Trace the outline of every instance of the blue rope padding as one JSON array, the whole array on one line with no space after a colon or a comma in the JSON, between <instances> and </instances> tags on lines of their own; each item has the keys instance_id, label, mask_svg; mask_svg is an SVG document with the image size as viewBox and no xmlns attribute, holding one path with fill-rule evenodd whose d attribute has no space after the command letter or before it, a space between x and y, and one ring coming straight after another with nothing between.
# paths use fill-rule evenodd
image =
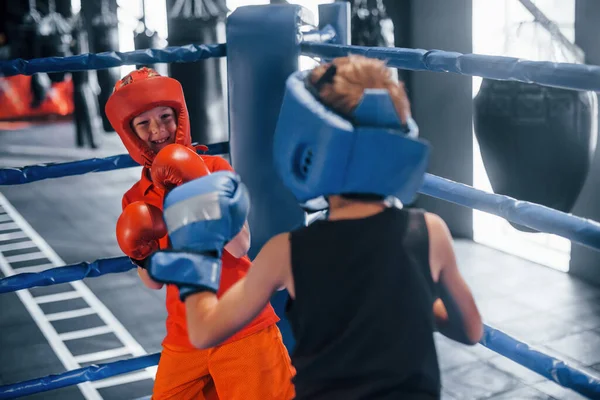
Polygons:
<instances>
[{"instance_id":1,"label":"blue rope padding","mask_svg":"<svg viewBox=\"0 0 600 400\"><path fill-rule=\"evenodd\" d=\"M504 356L562 386L594 399L600 398L600 381L595 377L571 367L564 362L542 353L496 329L484 325L484 334L480 342L484 346ZM95 381L157 365L160 357L160 352L155 354L109 363L91 366L59 374L12 384L0 386L0 399L11 399L74 385L89 381Z\"/></svg>"},{"instance_id":2,"label":"blue rope padding","mask_svg":"<svg viewBox=\"0 0 600 400\"><path fill-rule=\"evenodd\" d=\"M86 278L96 277L110 273L119 273L128 271L136 267L128 257L116 257L114 258L100 259L90 263L86 262L53 268L42 271L38 273L21 273L0 279L0 294L16 291L33 287L46 286L82 280Z\"/></svg>"},{"instance_id":3,"label":"blue rope padding","mask_svg":"<svg viewBox=\"0 0 600 400\"><path fill-rule=\"evenodd\" d=\"M513 222L541 232L551 233L568 239L574 242L596 249L600 249L600 224L595 221L582 218L530 202L520 201L507 196L488 193L463 184L432 175L427 174L421 188L420 193L467 207L476 209L499 216ZM100 159L92 159L66 163L28 166L22 168L0 169L0 185L22 184L45 179L84 174L90 172L98 172L138 166L127 154ZM209 146L209 154L225 154L227 142Z\"/></svg>"},{"instance_id":4,"label":"blue rope padding","mask_svg":"<svg viewBox=\"0 0 600 400\"><path fill-rule=\"evenodd\" d=\"M437 198L463 206L483 211L506 219L514 223L526 226L537 231L554 234L568 239L572 241L600 251L600 223L569 214L540 205L524 201L520 201L507 196L488 193L460 183L455 182L430 174L426 174L423 186L420 188L420 193Z\"/></svg>"},{"instance_id":5,"label":"blue rope padding","mask_svg":"<svg viewBox=\"0 0 600 400\"><path fill-rule=\"evenodd\" d=\"M568 239L572 241L595 249L600 250L600 224L595 221L582 218L537 204L517 200L510 197L485 192L460 183L454 182L428 173L421 188L420 193L467 207L476 209L499 216L513 222L541 232L551 233ZM0 169L0 185L22 184L50 178L56 178L84 174L90 172L100 172L138 166L128 155L119 155L101 159L90 159L73 162L42 165L36 165L19 168ZM227 152L225 148L228 143L220 143L209 146L209 154L222 154Z\"/></svg>"},{"instance_id":6,"label":"blue rope padding","mask_svg":"<svg viewBox=\"0 0 600 400\"><path fill-rule=\"evenodd\" d=\"M484 334L480 342L484 346L497 353L516 362L517 363L566 388L572 389L578 393L593 399L600 399L600 381L598 378L576 369L562 361L554 358L542 353L496 329L484 325Z\"/></svg>"},{"instance_id":7,"label":"blue rope padding","mask_svg":"<svg viewBox=\"0 0 600 400\"><path fill-rule=\"evenodd\" d=\"M0 386L0 399L12 399L37 393L44 392L78 384L89 381L95 381L157 365L160 358L160 353L156 353L149 355L108 363L95 365L41 378L34 379L7 385Z\"/></svg>"},{"instance_id":8,"label":"blue rope padding","mask_svg":"<svg viewBox=\"0 0 600 400\"><path fill-rule=\"evenodd\" d=\"M475 76L498 80L509 80L577 90L588 90L600 92L600 67L583 64L576 64L533 61L508 57L458 53L438 50L431 50L400 48L386 48L340 45L310 42L301 42L301 50L303 55L331 59L352 54L358 54L387 61L388 66L409 70L458 73L462 75Z\"/></svg>"},{"instance_id":9,"label":"blue rope padding","mask_svg":"<svg viewBox=\"0 0 600 400\"><path fill-rule=\"evenodd\" d=\"M309 42L328 43L334 40L337 35L334 28L329 24L319 30L314 30L302 33L302 37L303 41Z\"/></svg>"},{"instance_id":10,"label":"blue rope padding","mask_svg":"<svg viewBox=\"0 0 600 400\"><path fill-rule=\"evenodd\" d=\"M206 59L226 56L226 44L196 45L190 44L185 46L169 47L162 49L146 49L127 52L105 52L96 54L90 53L66 57L56 57L38 58L29 60L17 59L5 61L0 61L0 76L29 75L45 72L59 72L106 69L126 65L135 65L161 63L176 63L195 62Z\"/></svg>"},{"instance_id":11,"label":"blue rope padding","mask_svg":"<svg viewBox=\"0 0 600 400\"><path fill-rule=\"evenodd\" d=\"M10 185L23 184L47 179L86 174L92 172L102 172L139 166L131 157L128 153L104 158L95 158L62 163L54 163L33 165L17 168L6 168L0 169L0 185ZM229 151L229 142L222 142L206 146L210 149L205 153L210 155L227 154Z\"/></svg>"}]
</instances>

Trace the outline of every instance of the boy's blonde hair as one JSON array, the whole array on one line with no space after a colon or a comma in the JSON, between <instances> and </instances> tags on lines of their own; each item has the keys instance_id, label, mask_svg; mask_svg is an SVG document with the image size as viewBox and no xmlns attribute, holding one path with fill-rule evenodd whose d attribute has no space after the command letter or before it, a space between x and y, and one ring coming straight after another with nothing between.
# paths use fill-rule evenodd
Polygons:
<instances>
[{"instance_id":1,"label":"boy's blonde hair","mask_svg":"<svg viewBox=\"0 0 600 400\"><path fill-rule=\"evenodd\" d=\"M404 124L411 115L409 103L403 83L394 80L389 69L383 61L356 55L337 58L331 62L338 68L332 82L323 84L318 92L321 102L344 116L349 117L360 102L365 88L388 89L397 112ZM312 70L309 76L309 81L314 85L323 75L332 64L328 63L317 66Z\"/></svg>"}]
</instances>

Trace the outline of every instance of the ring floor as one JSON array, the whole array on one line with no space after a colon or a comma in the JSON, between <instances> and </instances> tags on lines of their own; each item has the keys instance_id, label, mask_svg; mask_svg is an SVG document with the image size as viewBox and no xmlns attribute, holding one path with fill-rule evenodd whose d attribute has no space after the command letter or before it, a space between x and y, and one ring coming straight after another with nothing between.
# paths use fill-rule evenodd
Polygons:
<instances>
[{"instance_id":1,"label":"ring floor","mask_svg":"<svg viewBox=\"0 0 600 400\"><path fill-rule=\"evenodd\" d=\"M164 292L148 290L138 280L135 271L89 279L76 285L66 284L29 290L29 296L19 296L14 293L0 295L0 384L7 384L66 371L65 365L87 365L158 352L165 332ZM600 289L564 274L467 241L457 241L455 246L460 267L474 293L485 322L583 370L600 376ZM20 269L48 268L60 261L71 263L121 255L114 236L114 225L120 213L121 196L139 176L140 167L124 170L42 181L30 184L0 187L0 193L9 201L0 208L0 258L3 275L9 267L16 272ZM443 399L579 399L584 397L559 386L480 345L468 348L435 334L443 377ZM60 162L124 153L116 135L105 135L103 147L98 151L75 149L74 130L70 122L57 123L0 130L0 167L19 166L48 162ZM136 399L151 394L151 369L113 380L67 388L28 397L32 399Z\"/></svg>"}]
</instances>

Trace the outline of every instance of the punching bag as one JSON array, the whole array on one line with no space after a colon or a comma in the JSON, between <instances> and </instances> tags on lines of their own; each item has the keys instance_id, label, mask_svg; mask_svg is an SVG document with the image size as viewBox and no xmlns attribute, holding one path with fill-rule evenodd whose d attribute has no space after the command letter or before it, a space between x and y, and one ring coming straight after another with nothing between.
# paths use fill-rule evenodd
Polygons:
<instances>
[{"instance_id":1,"label":"punching bag","mask_svg":"<svg viewBox=\"0 0 600 400\"><path fill-rule=\"evenodd\" d=\"M596 149L598 112L596 93L590 92L574 91L518 82L489 80L484 79L479 92L474 100L474 126L483 161L494 192L542 205L565 212L570 212L584 184ZM519 230L531 232L528 228L513 224Z\"/></svg>"},{"instance_id":2,"label":"punching bag","mask_svg":"<svg viewBox=\"0 0 600 400\"><path fill-rule=\"evenodd\" d=\"M199 143L208 144L228 141L228 118L224 93L223 80L226 73L225 66L225 60L221 58L213 58L192 63L170 63L170 76L182 83L189 112L192 140ZM220 28L224 31L224 23L228 11L225 0L195 0L176 1L172 0L167 2L169 35L169 46L181 46L191 44L215 44L226 40L219 37Z\"/></svg>"},{"instance_id":3,"label":"punching bag","mask_svg":"<svg viewBox=\"0 0 600 400\"><path fill-rule=\"evenodd\" d=\"M383 0L351 0L352 8L351 27L352 45L375 47L394 47L394 29L393 22L388 18Z\"/></svg>"},{"instance_id":4,"label":"punching bag","mask_svg":"<svg viewBox=\"0 0 600 400\"><path fill-rule=\"evenodd\" d=\"M142 15L141 24L143 29L134 36L134 45L136 50L151 49L160 49L166 47L166 41L160 37L158 33L147 26L146 19L146 12L145 1L142 1ZM136 65L136 69L139 69L143 67L147 67L153 69L162 75L168 75L168 66L164 63L158 63L156 64Z\"/></svg>"},{"instance_id":5,"label":"punching bag","mask_svg":"<svg viewBox=\"0 0 600 400\"><path fill-rule=\"evenodd\" d=\"M72 15L72 7L71 0L55 0L55 2L56 12L60 14L68 21L71 19Z\"/></svg>"},{"instance_id":6,"label":"punching bag","mask_svg":"<svg viewBox=\"0 0 600 400\"><path fill-rule=\"evenodd\" d=\"M136 34L134 38L135 50L150 49L158 49L166 47L166 41L159 36L157 32L146 28L141 32ZM153 69L162 75L168 75L168 69L167 64L161 63L159 64L136 65L136 69L139 69L143 67L147 67Z\"/></svg>"},{"instance_id":7,"label":"punching bag","mask_svg":"<svg viewBox=\"0 0 600 400\"><path fill-rule=\"evenodd\" d=\"M40 51L40 57L66 57L72 55L70 48L72 39L71 32L71 26L64 16L57 12L54 0L49 0L48 4L49 8L49 14L42 18L38 25L38 31L37 36L39 41ZM66 74L65 72L57 72L47 74L52 82L59 82L63 81Z\"/></svg>"},{"instance_id":8,"label":"punching bag","mask_svg":"<svg viewBox=\"0 0 600 400\"><path fill-rule=\"evenodd\" d=\"M87 143L92 148L98 148L100 138L96 130L100 118L99 111L98 101L90 82L90 71L72 71L74 112L74 118L76 133L76 143L77 147L84 147ZM74 54L82 54L89 53L88 37L80 14L73 18L72 24L73 32L72 50Z\"/></svg>"},{"instance_id":9,"label":"punching bag","mask_svg":"<svg viewBox=\"0 0 600 400\"><path fill-rule=\"evenodd\" d=\"M17 28L17 37L13 45L12 55L16 58L21 58L27 60L39 57L40 52L38 36L38 27L42 19L42 18L37 9L34 0L29 0L29 11L24 16Z\"/></svg>"},{"instance_id":10,"label":"punching bag","mask_svg":"<svg viewBox=\"0 0 600 400\"><path fill-rule=\"evenodd\" d=\"M116 0L101 0L99 9L96 0L81 1L82 11L85 17L86 21L91 21L89 34L91 51L95 53L119 51L118 19L116 13ZM109 69L101 69L96 71L97 78L100 89L98 96L98 101L101 112L103 129L107 132L112 132L114 131L104 112L105 105L113 90L116 83L120 77L120 68L111 68Z\"/></svg>"},{"instance_id":11,"label":"punching bag","mask_svg":"<svg viewBox=\"0 0 600 400\"><path fill-rule=\"evenodd\" d=\"M41 57L41 42L38 28L42 20L42 18L36 7L35 1L29 0L29 11L24 15L22 20L17 29L17 39L13 49L13 56L27 60ZM29 106L33 109L38 108L45 100L51 88L52 83L46 73L38 73L32 75L30 83L30 89L32 96Z\"/></svg>"}]
</instances>

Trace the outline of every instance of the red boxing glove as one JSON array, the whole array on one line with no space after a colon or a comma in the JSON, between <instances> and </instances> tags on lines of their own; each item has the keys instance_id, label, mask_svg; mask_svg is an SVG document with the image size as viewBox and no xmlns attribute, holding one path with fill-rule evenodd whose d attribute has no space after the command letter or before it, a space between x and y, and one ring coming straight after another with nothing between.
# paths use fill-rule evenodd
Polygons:
<instances>
[{"instance_id":1,"label":"red boxing glove","mask_svg":"<svg viewBox=\"0 0 600 400\"><path fill-rule=\"evenodd\" d=\"M201 157L191 149L185 146L177 144L170 144L161 150L156 156L151 167L151 177L154 184L158 187L164 190L169 190L186 182L211 174Z\"/></svg>"},{"instance_id":2,"label":"red boxing glove","mask_svg":"<svg viewBox=\"0 0 600 400\"><path fill-rule=\"evenodd\" d=\"M137 260L142 260L151 255L154 251L159 250L159 239L167 235L168 231L162 215L162 211L158 208L142 201L137 201L130 204L126 207L117 221L116 234L118 243L122 251L131 258Z\"/></svg>"}]
</instances>

